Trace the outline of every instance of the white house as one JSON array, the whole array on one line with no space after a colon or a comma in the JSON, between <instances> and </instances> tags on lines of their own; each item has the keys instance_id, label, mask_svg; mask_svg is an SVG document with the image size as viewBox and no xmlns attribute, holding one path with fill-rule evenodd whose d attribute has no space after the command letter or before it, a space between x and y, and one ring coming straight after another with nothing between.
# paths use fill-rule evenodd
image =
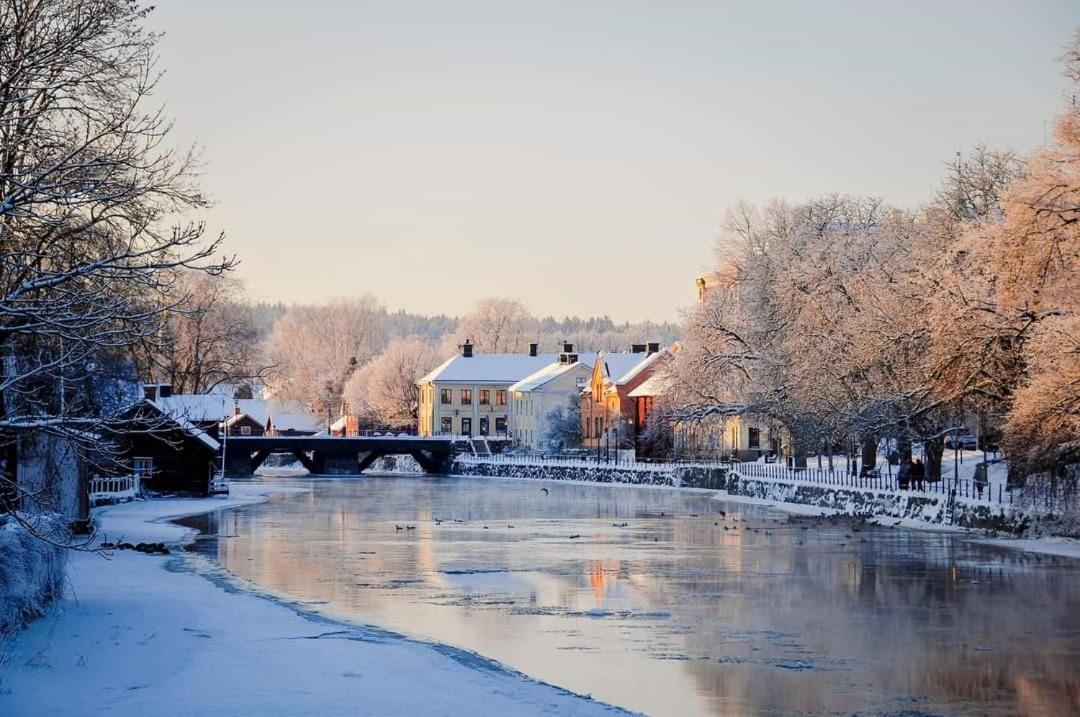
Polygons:
<instances>
[{"instance_id":1,"label":"white house","mask_svg":"<svg viewBox=\"0 0 1080 717\"><path fill-rule=\"evenodd\" d=\"M587 386L597 354L574 354L572 344L564 344L562 353L558 354L558 360L547 365L509 387L511 404L511 429L514 445L533 450L552 447L545 444L549 430L547 417L556 408L569 409L572 401L577 405L582 390Z\"/></svg>"}]
</instances>

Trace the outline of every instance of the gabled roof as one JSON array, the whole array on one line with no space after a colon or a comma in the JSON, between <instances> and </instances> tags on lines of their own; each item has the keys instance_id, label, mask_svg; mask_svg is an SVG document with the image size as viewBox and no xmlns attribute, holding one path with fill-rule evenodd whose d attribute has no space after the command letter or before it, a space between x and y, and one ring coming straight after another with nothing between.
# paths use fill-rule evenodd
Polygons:
<instances>
[{"instance_id":1,"label":"gabled roof","mask_svg":"<svg viewBox=\"0 0 1080 717\"><path fill-rule=\"evenodd\" d=\"M155 401L148 399L144 399L143 403L150 406L158 413L172 421L186 434L199 441L212 450L217 451L220 447L220 443L205 432L182 415L176 415L161 405L159 401Z\"/></svg>"},{"instance_id":2,"label":"gabled roof","mask_svg":"<svg viewBox=\"0 0 1080 717\"><path fill-rule=\"evenodd\" d=\"M180 417L192 422L201 423L221 422L230 419L237 409L265 427L270 417L278 430L315 431L319 429L319 425L313 417L305 411L302 402L290 399L233 399L227 396L212 394L175 394L157 400L163 411L174 417Z\"/></svg>"},{"instance_id":3,"label":"gabled roof","mask_svg":"<svg viewBox=\"0 0 1080 717\"><path fill-rule=\"evenodd\" d=\"M601 353L598 357L604 377L611 385L620 386L627 384L651 366L663 356L669 353L666 348L652 354L636 353Z\"/></svg>"},{"instance_id":4,"label":"gabled roof","mask_svg":"<svg viewBox=\"0 0 1080 717\"><path fill-rule=\"evenodd\" d=\"M501 353L503 354L478 354L468 357L457 354L417 381L418 385L437 381L440 382L480 384L486 383L497 384L512 384L557 361L558 354L541 354L537 355Z\"/></svg>"},{"instance_id":5,"label":"gabled roof","mask_svg":"<svg viewBox=\"0 0 1080 717\"><path fill-rule=\"evenodd\" d=\"M670 387L671 381L668 375L661 371L657 371L629 393L629 397L653 397L665 395L668 391Z\"/></svg>"},{"instance_id":6,"label":"gabled roof","mask_svg":"<svg viewBox=\"0 0 1080 717\"><path fill-rule=\"evenodd\" d=\"M578 362L571 364L556 362L547 365L510 386L508 390L515 392L527 392L539 389L546 384L578 366L584 366L591 372L596 359L596 354L578 354Z\"/></svg>"}]
</instances>

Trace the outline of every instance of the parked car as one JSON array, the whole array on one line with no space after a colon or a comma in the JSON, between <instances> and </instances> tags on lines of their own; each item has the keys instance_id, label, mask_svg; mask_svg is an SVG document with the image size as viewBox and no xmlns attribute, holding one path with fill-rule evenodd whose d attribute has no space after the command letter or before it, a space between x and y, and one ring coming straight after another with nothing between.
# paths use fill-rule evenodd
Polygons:
<instances>
[{"instance_id":1,"label":"parked car","mask_svg":"<svg viewBox=\"0 0 1080 717\"><path fill-rule=\"evenodd\" d=\"M978 442L976 437L970 433L962 433L964 434L950 435L945 437L945 447L951 449L974 450L978 449Z\"/></svg>"}]
</instances>

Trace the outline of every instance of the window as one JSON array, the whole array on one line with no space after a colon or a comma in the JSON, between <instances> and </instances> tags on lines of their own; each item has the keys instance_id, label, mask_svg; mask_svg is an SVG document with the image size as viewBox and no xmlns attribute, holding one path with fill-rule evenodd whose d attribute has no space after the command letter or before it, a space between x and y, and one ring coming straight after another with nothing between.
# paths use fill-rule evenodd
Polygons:
<instances>
[{"instance_id":1,"label":"window","mask_svg":"<svg viewBox=\"0 0 1080 717\"><path fill-rule=\"evenodd\" d=\"M490 390L485 390L483 389L479 391L479 404L483 406L490 405Z\"/></svg>"},{"instance_id":2,"label":"window","mask_svg":"<svg viewBox=\"0 0 1080 717\"><path fill-rule=\"evenodd\" d=\"M489 431L489 418L486 416L482 416L479 421L479 434L482 436L487 436Z\"/></svg>"},{"instance_id":3,"label":"window","mask_svg":"<svg viewBox=\"0 0 1080 717\"><path fill-rule=\"evenodd\" d=\"M452 402L452 393L451 389L445 388L441 390L441 405L450 405Z\"/></svg>"},{"instance_id":4,"label":"window","mask_svg":"<svg viewBox=\"0 0 1080 717\"><path fill-rule=\"evenodd\" d=\"M153 458L133 458L133 476L139 481L152 477L154 461Z\"/></svg>"},{"instance_id":5,"label":"window","mask_svg":"<svg viewBox=\"0 0 1080 717\"><path fill-rule=\"evenodd\" d=\"M495 429L496 435L505 435L507 432L507 425L505 417L495 417Z\"/></svg>"},{"instance_id":6,"label":"window","mask_svg":"<svg viewBox=\"0 0 1080 717\"><path fill-rule=\"evenodd\" d=\"M748 427L748 433L749 449L760 449L760 429L753 427Z\"/></svg>"},{"instance_id":7,"label":"window","mask_svg":"<svg viewBox=\"0 0 1080 717\"><path fill-rule=\"evenodd\" d=\"M507 398L506 391L504 390L496 390L496 406L505 406Z\"/></svg>"},{"instance_id":8,"label":"window","mask_svg":"<svg viewBox=\"0 0 1080 717\"><path fill-rule=\"evenodd\" d=\"M444 434L452 434L453 430L452 417L442 417L440 425L440 432Z\"/></svg>"},{"instance_id":9,"label":"window","mask_svg":"<svg viewBox=\"0 0 1080 717\"><path fill-rule=\"evenodd\" d=\"M245 436L250 436L252 431L251 426L247 425L241 425L240 428L240 435Z\"/></svg>"},{"instance_id":10,"label":"window","mask_svg":"<svg viewBox=\"0 0 1080 717\"><path fill-rule=\"evenodd\" d=\"M461 405L472 405L472 389L461 389Z\"/></svg>"},{"instance_id":11,"label":"window","mask_svg":"<svg viewBox=\"0 0 1080 717\"><path fill-rule=\"evenodd\" d=\"M472 436L472 427L471 418L461 418L461 434L465 436Z\"/></svg>"}]
</instances>

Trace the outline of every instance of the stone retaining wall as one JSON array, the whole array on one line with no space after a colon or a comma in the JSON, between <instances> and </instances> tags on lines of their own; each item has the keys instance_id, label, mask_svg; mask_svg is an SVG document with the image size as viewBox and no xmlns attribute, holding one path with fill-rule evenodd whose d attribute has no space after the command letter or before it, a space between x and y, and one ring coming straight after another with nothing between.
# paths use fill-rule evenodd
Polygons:
<instances>
[{"instance_id":1,"label":"stone retaining wall","mask_svg":"<svg viewBox=\"0 0 1080 717\"><path fill-rule=\"evenodd\" d=\"M681 466L664 469L628 466L573 466L524 463L455 461L453 472L457 475L655 485L711 489L725 492L729 495L754 498L776 502L811 506L851 516L918 520L927 523L1022 534L1028 525L1029 518L1009 506L957 501L950 508L947 496L805 484L800 482L746 477L722 467Z\"/></svg>"}]
</instances>

